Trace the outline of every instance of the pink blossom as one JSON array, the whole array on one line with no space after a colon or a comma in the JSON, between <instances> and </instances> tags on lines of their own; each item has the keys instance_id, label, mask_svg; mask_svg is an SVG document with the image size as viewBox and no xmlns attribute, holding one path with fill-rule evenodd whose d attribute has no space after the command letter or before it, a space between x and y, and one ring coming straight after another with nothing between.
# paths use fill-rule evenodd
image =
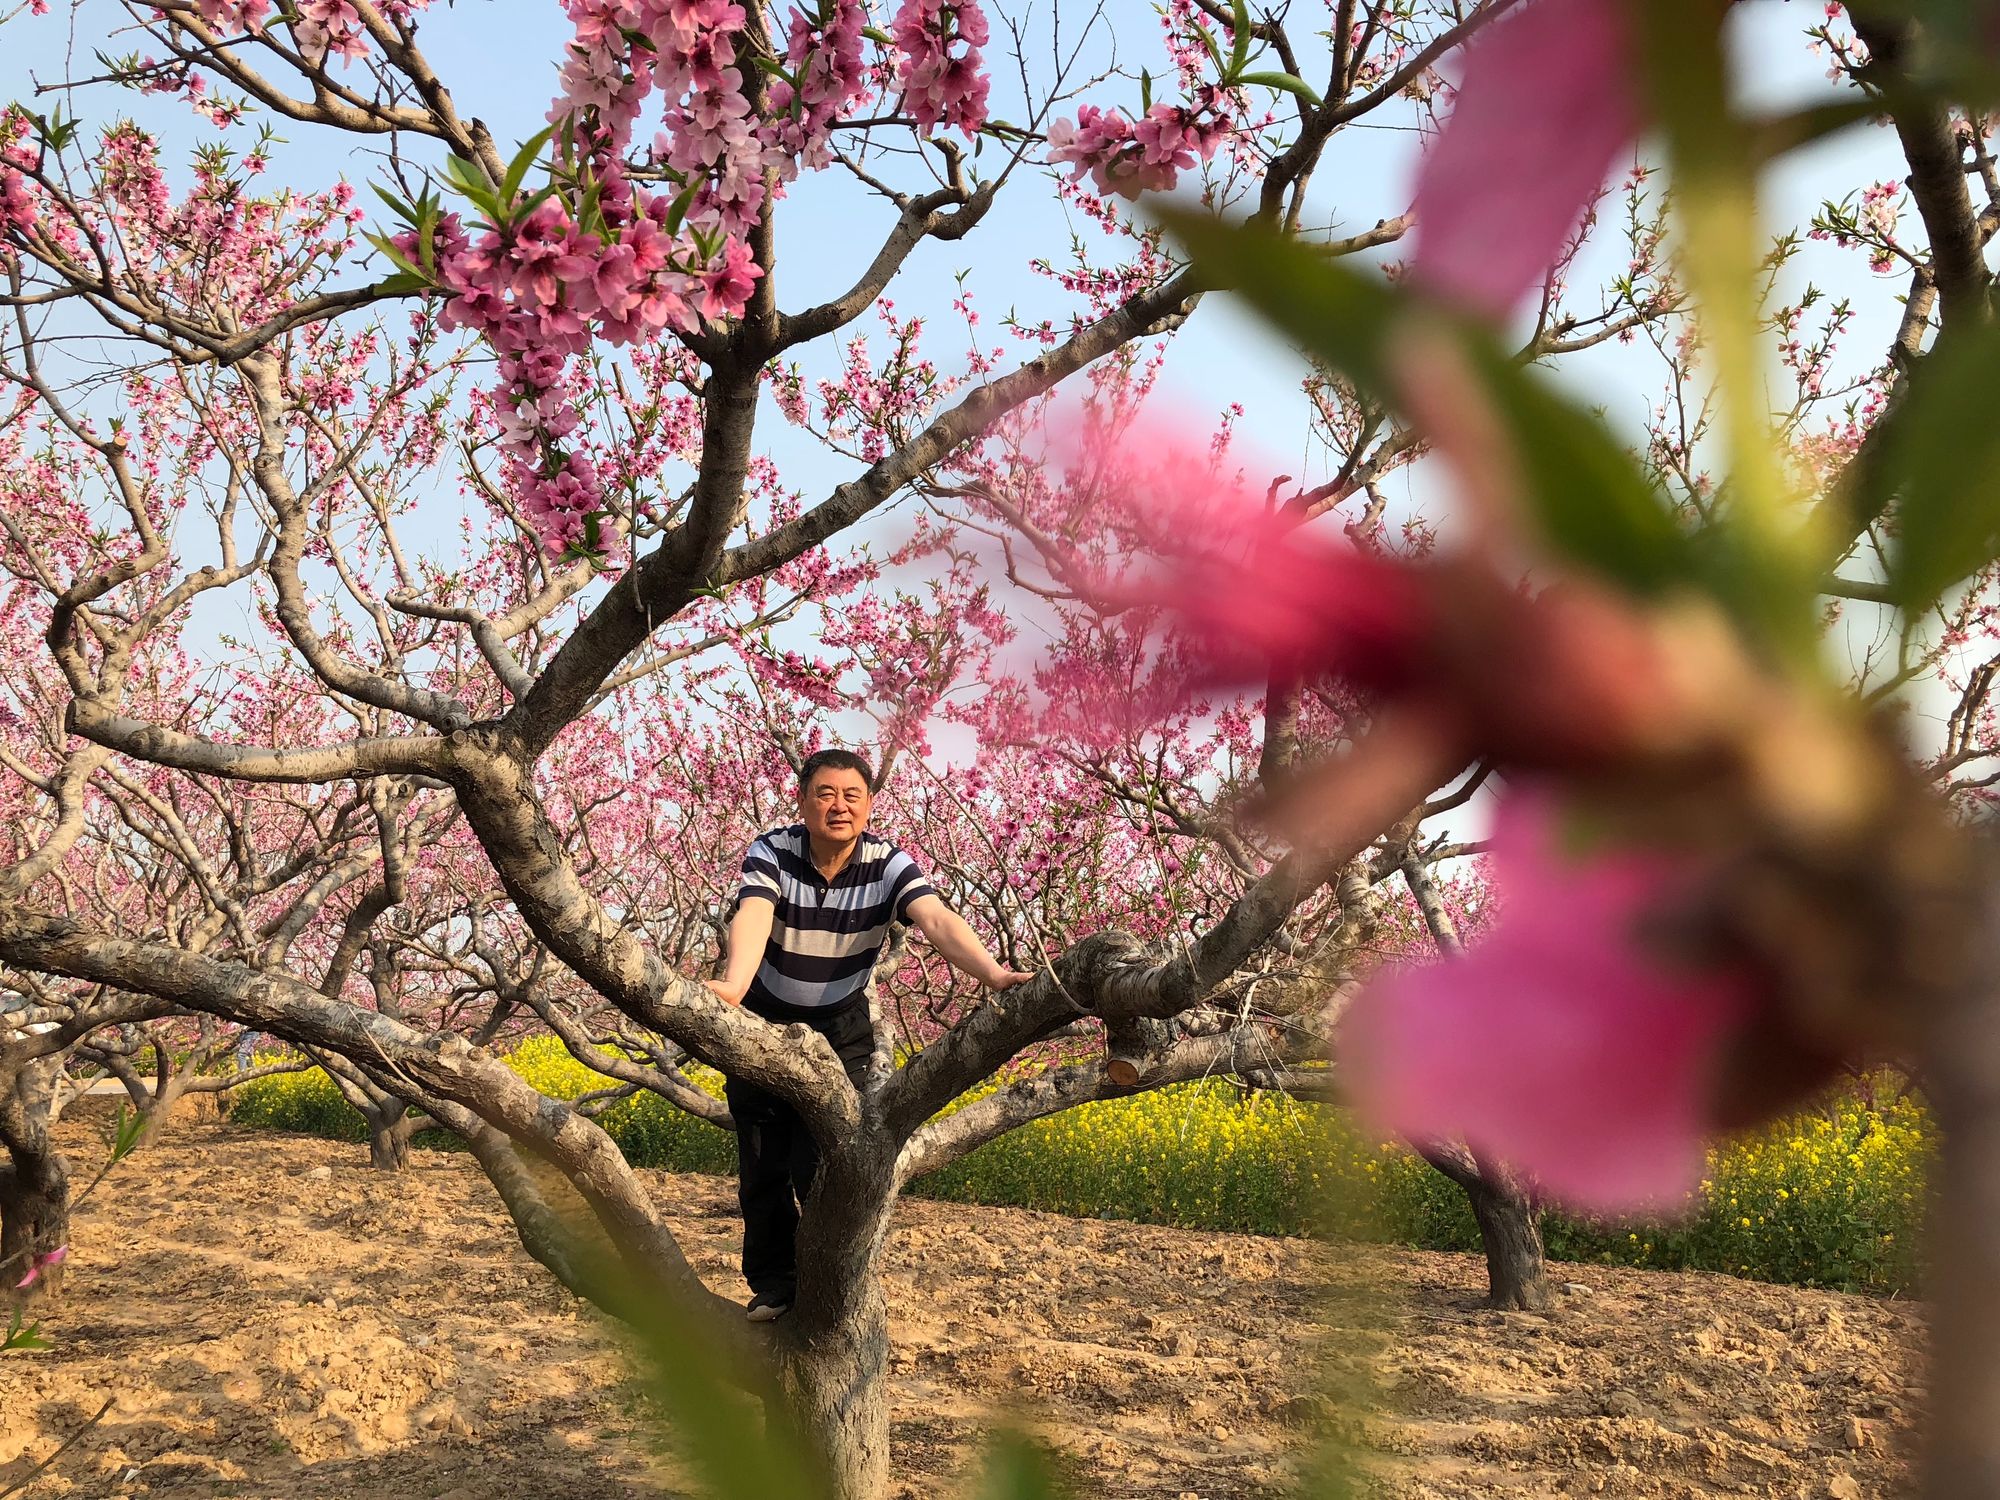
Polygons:
<instances>
[{"instance_id":1,"label":"pink blossom","mask_svg":"<svg viewBox=\"0 0 2000 1500\"><path fill-rule=\"evenodd\" d=\"M762 272L754 262L751 250L745 241L731 238L725 245L718 263L696 273L695 278L702 290L696 307L704 319L714 321L724 317L740 316Z\"/></svg>"},{"instance_id":2,"label":"pink blossom","mask_svg":"<svg viewBox=\"0 0 2000 1500\"><path fill-rule=\"evenodd\" d=\"M40 189L24 170L40 166L40 148L30 134L31 124L24 111L11 110L0 116L0 233L14 230L29 231L35 227L40 217Z\"/></svg>"},{"instance_id":3,"label":"pink blossom","mask_svg":"<svg viewBox=\"0 0 2000 1500\"><path fill-rule=\"evenodd\" d=\"M44 1253L31 1255L29 1267L26 1274L16 1285L16 1289L25 1289L37 1283L47 1271L62 1264L69 1252L66 1245Z\"/></svg>"},{"instance_id":4,"label":"pink blossom","mask_svg":"<svg viewBox=\"0 0 2000 1500\"><path fill-rule=\"evenodd\" d=\"M1077 120L1058 119L1050 126L1048 160L1051 165L1070 165L1074 181L1088 172L1099 191L1133 198L1142 192L1171 190L1177 183L1178 174L1212 158L1227 130L1221 118L1208 110L1159 103L1135 123L1119 111L1104 111L1090 105L1079 105Z\"/></svg>"},{"instance_id":5,"label":"pink blossom","mask_svg":"<svg viewBox=\"0 0 2000 1500\"><path fill-rule=\"evenodd\" d=\"M1502 804L1493 834L1492 872L1502 905L1494 926L1463 956L1389 973L1357 998L1343 1026L1341 1057L1355 1107L1377 1126L1420 1141L1460 1135L1476 1149L1518 1165L1554 1198L1585 1212L1614 1214L1647 1205L1672 1205L1700 1180L1705 1132L1713 1128L1725 1045L1752 1013L1753 993L1745 975L1680 961L1649 942L1645 927L1690 879L1672 855L1626 848L1581 852L1565 849L1559 810L1539 791L1519 791Z\"/></svg>"},{"instance_id":6,"label":"pink blossom","mask_svg":"<svg viewBox=\"0 0 2000 1500\"><path fill-rule=\"evenodd\" d=\"M1414 280L1489 316L1504 316L1546 275L1601 187L1619 154L1629 149L1641 125L1628 39L1618 0L1530 0L1478 34L1468 46L1454 110L1421 162L1415 196L1418 238L1411 271Z\"/></svg>"},{"instance_id":7,"label":"pink blossom","mask_svg":"<svg viewBox=\"0 0 2000 1500\"><path fill-rule=\"evenodd\" d=\"M831 124L863 94L867 80L862 45L866 16L860 0L835 0L830 17L823 25L796 7L791 13L785 61L796 79L796 85L781 79L772 84L768 96L771 119L766 128L768 136L781 150L816 169L830 162L829 136Z\"/></svg>"},{"instance_id":8,"label":"pink blossom","mask_svg":"<svg viewBox=\"0 0 2000 1500\"><path fill-rule=\"evenodd\" d=\"M204 21L219 32L249 31L257 32L262 30L264 19L271 9L270 0L198 0L198 9Z\"/></svg>"},{"instance_id":9,"label":"pink blossom","mask_svg":"<svg viewBox=\"0 0 2000 1500\"><path fill-rule=\"evenodd\" d=\"M1331 672L1370 687L1393 690L1406 686L1422 668L1432 606L1415 570L1359 549L1346 539L1318 536L1261 508L1179 504L1165 473L1151 499L1165 532L1156 545L1173 548L1168 570L1152 588L1136 588L1127 597L1171 604L1193 644L1220 677L1263 675L1274 659ZM1202 457L1184 451L1163 467L1200 478L1208 468Z\"/></svg>"},{"instance_id":10,"label":"pink blossom","mask_svg":"<svg viewBox=\"0 0 2000 1500\"><path fill-rule=\"evenodd\" d=\"M298 17L297 34L301 54L309 61L320 61L330 52L348 61L366 54L366 38L359 13L350 0L297 0Z\"/></svg>"},{"instance_id":11,"label":"pink blossom","mask_svg":"<svg viewBox=\"0 0 2000 1500\"><path fill-rule=\"evenodd\" d=\"M922 132L931 133L941 124L957 128L969 137L977 134L986 120L989 85L979 48L988 40L989 28L978 0L903 0L890 29L898 55L896 86L904 92L904 104Z\"/></svg>"}]
</instances>

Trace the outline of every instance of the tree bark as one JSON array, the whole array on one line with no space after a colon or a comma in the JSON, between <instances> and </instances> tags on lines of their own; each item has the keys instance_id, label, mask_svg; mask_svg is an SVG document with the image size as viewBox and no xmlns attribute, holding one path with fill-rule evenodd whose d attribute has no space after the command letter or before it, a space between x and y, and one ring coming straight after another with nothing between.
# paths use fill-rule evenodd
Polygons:
<instances>
[{"instance_id":1,"label":"tree bark","mask_svg":"<svg viewBox=\"0 0 2000 1500\"><path fill-rule=\"evenodd\" d=\"M69 1244L70 1183L66 1160L54 1146L49 1133L54 1070L61 1065L58 1059L24 1065L2 1080L6 1091L0 1095L0 1144L6 1147L8 1161L0 1167L0 1302L30 1303L55 1297L62 1286L62 1266L47 1267L25 1293L14 1289L37 1258Z\"/></svg>"},{"instance_id":2,"label":"tree bark","mask_svg":"<svg viewBox=\"0 0 2000 1500\"><path fill-rule=\"evenodd\" d=\"M402 1171L408 1169L411 1138L424 1122L412 1115L408 1101L383 1089L357 1067L336 1055L313 1052L348 1104L362 1117L369 1131L370 1166L381 1171Z\"/></svg>"},{"instance_id":3,"label":"tree bark","mask_svg":"<svg viewBox=\"0 0 2000 1500\"><path fill-rule=\"evenodd\" d=\"M187 1074L177 1070L161 1078L152 1092L143 1094L136 1107L144 1122L133 1149L153 1145L172 1119L181 1102L187 1095Z\"/></svg>"},{"instance_id":4,"label":"tree bark","mask_svg":"<svg viewBox=\"0 0 2000 1500\"><path fill-rule=\"evenodd\" d=\"M879 1500L887 1493L889 1476L889 1428L886 1386L889 1346L885 1297L872 1264L859 1285L837 1289L841 1307L836 1317L798 1320L778 1350L779 1385L791 1417L809 1446L825 1466L833 1500ZM792 1324L799 1308L779 1325Z\"/></svg>"},{"instance_id":5,"label":"tree bark","mask_svg":"<svg viewBox=\"0 0 2000 1500\"><path fill-rule=\"evenodd\" d=\"M1981 1500L2000 1493L2000 1313L2000 1237L1994 1230L2000 1222L2000 992L1975 986L1930 1017L1923 1053L1925 1091L1938 1116L1941 1144L1933 1182L1935 1207L1928 1237L1929 1258L1931 1398L1920 1491L1922 1500Z\"/></svg>"},{"instance_id":6,"label":"tree bark","mask_svg":"<svg viewBox=\"0 0 2000 1500\"><path fill-rule=\"evenodd\" d=\"M879 1254L896 1200L895 1152L887 1140L864 1129L863 1135L828 1150L822 1142L818 1175L802 1209L798 1237L798 1296L792 1311L774 1327L781 1335L775 1352L781 1394L802 1437L824 1465L833 1500L883 1500L889 1482L889 1423L885 1382L889 1351L886 1303L879 1276Z\"/></svg>"},{"instance_id":7,"label":"tree bark","mask_svg":"<svg viewBox=\"0 0 2000 1500\"><path fill-rule=\"evenodd\" d=\"M1489 1274L1488 1304L1494 1308L1546 1312L1554 1302L1547 1278L1539 1215L1510 1172L1491 1163L1479 1161L1472 1179L1461 1184L1469 1200L1479 1228Z\"/></svg>"},{"instance_id":8,"label":"tree bark","mask_svg":"<svg viewBox=\"0 0 2000 1500\"><path fill-rule=\"evenodd\" d=\"M411 1115L403 1101L393 1100L391 1111L364 1110L370 1131L370 1167L386 1171L404 1171L410 1165L410 1142L422 1122Z\"/></svg>"},{"instance_id":9,"label":"tree bark","mask_svg":"<svg viewBox=\"0 0 2000 1500\"><path fill-rule=\"evenodd\" d=\"M1512 1173L1502 1164L1484 1159L1458 1143L1415 1142L1420 1155L1466 1193L1481 1237L1489 1274L1488 1306L1533 1311L1548 1311L1553 1300L1547 1281L1538 1212Z\"/></svg>"}]
</instances>

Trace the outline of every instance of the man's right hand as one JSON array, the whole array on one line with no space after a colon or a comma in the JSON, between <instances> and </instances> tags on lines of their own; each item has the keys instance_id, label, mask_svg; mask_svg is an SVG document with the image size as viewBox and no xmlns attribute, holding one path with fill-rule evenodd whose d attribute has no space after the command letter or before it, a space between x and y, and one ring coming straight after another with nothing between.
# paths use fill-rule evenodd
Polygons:
<instances>
[{"instance_id":1,"label":"man's right hand","mask_svg":"<svg viewBox=\"0 0 2000 1500\"><path fill-rule=\"evenodd\" d=\"M740 988L731 988L725 980L709 979L703 981L704 986L725 1003L734 1006L740 1006L744 998L745 990Z\"/></svg>"}]
</instances>

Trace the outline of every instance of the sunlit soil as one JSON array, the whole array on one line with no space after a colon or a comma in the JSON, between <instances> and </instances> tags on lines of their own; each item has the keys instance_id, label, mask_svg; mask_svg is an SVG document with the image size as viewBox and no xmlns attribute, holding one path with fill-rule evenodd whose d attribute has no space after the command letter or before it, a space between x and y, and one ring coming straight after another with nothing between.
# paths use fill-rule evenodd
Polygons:
<instances>
[{"instance_id":1,"label":"sunlit soil","mask_svg":"<svg viewBox=\"0 0 2000 1500\"><path fill-rule=\"evenodd\" d=\"M1475 1257L1345 1248L908 1201L889 1244L894 1450L900 1500L925 1500L960 1489L999 1399L1046 1435L1086 1495L1216 1499L1283 1494L1326 1420L1363 1448L1381 1497L1522 1495L1873 1497L1894 1492L1916 1402L1918 1310L1911 1305L1770 1287L1718 1277L1556 1266L1564 1290L1554 1317L1481 1311L1482 1267ZM687 1494L672 1461L651 1456L640 1400L603 1328L518 1247L491 1191L467 1156L421 1153L407 1175L373 1173L358 1147L193 1123L126 1163L79 1215L66 1302L44 1318L50 1352L0 1356L0 1491L20 1478L111 1396L106 1417L26 1489L26 1496L201 1496L571 1500ZM696 1268L734 1295L738 1226L730 1180L650 1173ZM63 1127L84 1168L101 1152L88 1125Z\"/></svg>"}]
</instances>

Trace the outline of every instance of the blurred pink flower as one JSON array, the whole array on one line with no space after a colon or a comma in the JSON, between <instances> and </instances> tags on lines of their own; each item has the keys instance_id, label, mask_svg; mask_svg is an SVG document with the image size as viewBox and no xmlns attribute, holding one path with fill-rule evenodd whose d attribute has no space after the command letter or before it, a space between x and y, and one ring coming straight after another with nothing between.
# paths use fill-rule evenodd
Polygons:
<instances>
[{"instance_id":1,"label":"blurred pink flower","mask_svg":"<svg viewBox=\"0 0 2000 1500\"><path fill-rule=\"evenodd\" d=\"M1294 521L1246 508L1227 523L1232 529L1188 534L1171 564L1157 602L1170 604L1196 650L1209 659L1216 678L1262 677L1274 661L1314 672L1330 672L1367 689L1395 691L1411 685L1422 669L1431 626L1432 607L1419 570L1302 528ZM1224 518L1210 513L1210 528Z\"/></svg>"},{"instance_id":2,"label":"blurred pink flower","mask_svg":"<svg viewBox=\"0 0 2000 1500\"><path fill-rule=\"evenodd\" d=\"M1455 1136L1526 1171L1549 1196L1585 1212L1613 1214L1646 1205L1671 1207L1700 1181L1705 1135L1715 1127L1724 1048L1749 1019L1755 999L1746 974L1681 965L1647 944L1643 926L1674 901L1688 874L1669 854L1621 848L1587 853L1565 852L1556 807L1545 794L1526 790L1503 804L1494 828L1492 870L1502 904L1491 933L1460 957L1389 973L1357 999L1343 1027L1341 1056L1354 1106L1375 1126L1418 1140Z\"/></svg>"},{"instance_id":3,"label":"blurred pink flower","mask_svg":"<svg viewBox=\"0 0 2000 1500\"><path fill-rule=\"evenodd\" d=\"M1546 275L1622 152L1634 142L1641 123L1628 40L1618 0L1531 0L1493 24L1468 43L1454 109L1420 164L1414 204L1418 228L1410 274L1421 283L1488 316L1504 316Z\"/></svg>"},{"instance_id":4,"label":"blurred pink flower","mask_svg":"<svg viewBox=\"0 0 2000 1500\"><path fill-rule=\"evenodd\" d=\"M40 1280L46 1271L61 1264L67 1258L68 1250L66 1244L48 1252L31 1256L29 1268L26 1274L16 1285L16 1290L29 1288Z\"/></svg>"},{"instance_id":5,"label":"blurred pink flower","mask_svg":"<svg viewBox=\"0 0 2000 1500\"><path fill-rule=\"evenodd\" d=\"M1115 572L1099 556L1075 555L1067 583L1107 605L1161 609L1173 620L1183 691L1267 682L1274 664L1310 676L1330 674L1383 703L1400 703L1420 714L1459 754L1542 770L1596 770L1674 750L1709 723L1710 705L1685 682L1724 682L1726 663L1709 653L1692 669L1670 670L1685 646L1651 616L1584 579L1565 578L1531 593L1480 553L1408 557L1377 551L1273 503L1276 485L1234 467L1255 457L1198 440L1199 427L1162 408L1144 410L1107 430L1057 424L1055 449L1075 466L1075 488L1058 487L1056 510L1026 518L1048 536L1070 535L1076 511L1094 512L1094 526L1117 540Z\"/></svg>"},{"instance_id":6,"label":"blurred pink flower","mask_svg":"<svg viewBox=\"0 0 2000 1500\"><path fill-rule=\"evenodd\" d=\"M1106 552L1071 558L1072 584L1104 603L1167 610L1187 650L1186 665L1200 683L1263 680L1275 660L1314 672L1331 672L1372 690L1395 691L1411 685L1431 631L1432 610L1420 569L1358 547L1345 536L1302 523L1296 513L1272 508L1269 482L1236 468L1237 453L1203 437L1192 416L1159 403L1107 428L1069 419L1053 425L1054 449L1071 472L1049 497L1055 510L1027 518L1051 536L1068 534L1080 515L1087 515Z\"/></svg>"}]
</instances>

